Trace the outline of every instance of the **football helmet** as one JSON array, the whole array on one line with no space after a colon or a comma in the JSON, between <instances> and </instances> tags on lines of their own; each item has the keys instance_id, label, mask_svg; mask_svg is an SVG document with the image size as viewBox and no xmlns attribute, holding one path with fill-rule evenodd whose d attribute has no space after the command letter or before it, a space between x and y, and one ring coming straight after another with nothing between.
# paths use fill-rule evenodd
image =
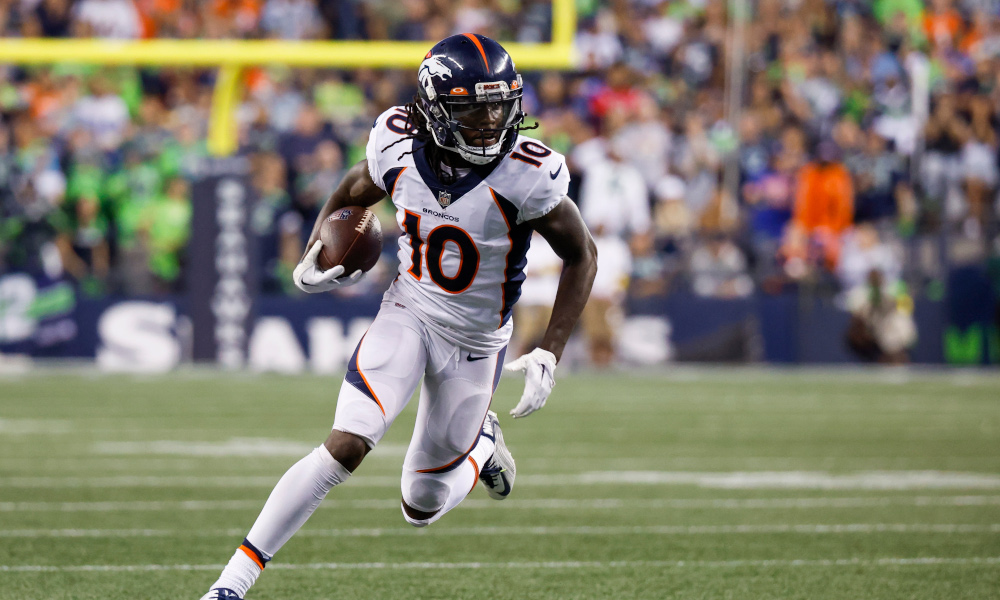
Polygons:
<instances>
[{"instance_id":1,"label":"football helmet","mask_svg":"<svg viewBox=\"0 0 1000 600\"><path fill-rule=\"evenodd\" d=\"M426 120L431 136L438 147L458 154L469 163L485 165L507 154L512 148L517 136L517 128L526 117L521 107L522 79L509 55L499 43L482 35L465 33L451 36L439 42L427 53L418 70L418 109Z\"/></svg>"}]
</instances>

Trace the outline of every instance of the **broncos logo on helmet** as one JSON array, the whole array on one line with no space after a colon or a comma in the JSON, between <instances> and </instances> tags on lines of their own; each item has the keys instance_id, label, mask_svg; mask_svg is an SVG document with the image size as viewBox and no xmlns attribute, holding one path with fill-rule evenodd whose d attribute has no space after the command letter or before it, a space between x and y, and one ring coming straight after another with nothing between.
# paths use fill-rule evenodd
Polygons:
<instances>
[{"instance_id":1,"label":"broncos logo on helmet","mask_svg":"<svg viewBox=\"0 0 1000 600\"><path fill-rule=\"evenodd\" d=\"M446 81L452 77L452 70L444 64L445 56L430 56L422 62L418 71L418 80L421 86L432 100L437 96L432 81L433 77L439 77L442 81ZM456 63L458 69L462 68L460 64Z\"/></svg>"},{"instance_id":2,"label":"broncos logo on helmet","mask_svg":"<svg viewBox=\"0 0 1000 600\"><path fill-rule=\"evenodd\" d=\"M442 40L429 51L418 70L418 109L426 120L431 136L438 147L458 154L467 161L479 165L485 165L510 152L517 136L517 131L526 116L521 108L522 80L506 50L494 40L477 34L458 34Z\"/></svg>"}]
</instances>

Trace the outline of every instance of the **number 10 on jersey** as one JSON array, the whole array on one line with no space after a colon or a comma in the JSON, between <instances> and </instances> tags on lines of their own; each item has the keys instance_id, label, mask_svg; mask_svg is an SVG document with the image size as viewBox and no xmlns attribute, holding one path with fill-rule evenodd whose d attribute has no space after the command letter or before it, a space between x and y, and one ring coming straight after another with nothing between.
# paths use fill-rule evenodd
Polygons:
<instances>
[{"instance_id":1,"label":"number 10 on jersey","mask_svg":"<svg viewBox=\"0 0 1000 600\"><path fill-rule=\"evenodd\" d=\"M425 240L420 237L420 215L405 210L404 229L409 238L412 264L408 272L418 280L422 280L424 258L426 258L426 271L432 282L447 292L454 294L463 292L471 285L478 271L480 259L478 249L468 233L454 225L439 225L430 232ZM459 267L453 276L449 277L443 271L442 263L445 247L450 242L456 245L459 257ZM425 245L427 250L422 254L421 250Z\"/></svg>"}]
</instances>

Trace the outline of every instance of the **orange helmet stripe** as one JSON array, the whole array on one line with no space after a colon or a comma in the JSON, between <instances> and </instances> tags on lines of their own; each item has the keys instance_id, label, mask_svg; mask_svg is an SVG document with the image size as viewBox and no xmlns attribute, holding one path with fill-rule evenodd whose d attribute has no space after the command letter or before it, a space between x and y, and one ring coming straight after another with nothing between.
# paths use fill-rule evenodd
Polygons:
<instances>
[{"instance_id":1,"label":"orange helmet stripe","mask_svg":"<svg viewBox=\"0 0 1000 600\"><path fill-rule=\"evenodd\" d=\"M485 65L487 72L490 70L487 57L483 47L477 37L473 34L465 33L461 35L463 35L470 39L475 45L479 51L481 55Z\"/></svg>"}]
</instances>

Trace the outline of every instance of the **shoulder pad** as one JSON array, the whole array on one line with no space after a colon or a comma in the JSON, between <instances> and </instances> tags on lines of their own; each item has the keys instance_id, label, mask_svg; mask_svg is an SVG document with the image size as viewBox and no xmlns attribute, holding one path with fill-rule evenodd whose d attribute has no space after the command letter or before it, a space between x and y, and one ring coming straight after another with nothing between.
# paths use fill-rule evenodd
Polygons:
<instances>
[{"instance_id":1,"label":"shoulder pad","mask_svg":"<svg viewBox=\"0 0 1000 600\"><path fill-rule=\"evenodd\" d=\"M373 180L379 187L383 187L383 174L396 167L411 164L413 159L404 155L412 148L412 142L404 138L415 132L415 128L407 122L407 116L405 108L401 106L394 106L383 113L376 119L370 132L366 152L369 172Z\"/></svg>"},{"instance_id":2,"label":"shoulder pad","mask_svg":"<svg viewBox=\"0 0 1000 600\"><path fill-rule=\"evenodd\" d=\"M519 223L539 217L550 211L568 192L570 178L564 156L537 140L523 136L519 136L511 152L502 159L503 163L490 179L495 181L495 189L519 208Z\"/></svg>"}]
</instances>

